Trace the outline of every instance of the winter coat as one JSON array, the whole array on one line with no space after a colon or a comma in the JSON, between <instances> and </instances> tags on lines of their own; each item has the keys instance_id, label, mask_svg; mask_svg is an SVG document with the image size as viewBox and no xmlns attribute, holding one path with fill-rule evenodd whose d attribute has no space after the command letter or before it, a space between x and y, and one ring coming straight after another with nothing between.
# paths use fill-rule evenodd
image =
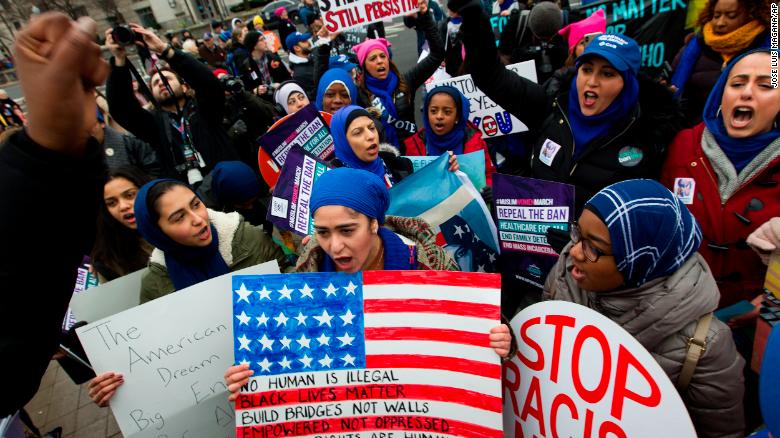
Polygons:
<instances>
[{"instance_id":1,"label":"winter coat","mask_svg":"<svg viewBox=\"0 0 780 438\"><path fill-rule=\"evenodd\" d=\"M219 252L232 272L276 259L282 269L286 266L285 258L281 249L259 228L253 226L247 222L237 213L223 213L212 210L208 210L210 221L215 228L219 239ZM167 272L164 252L155 248L150 256L149 271L142 279L140 298L141 304L159 298L175 291L175 287Z\"/></svg>"},{"instance_id":2,"label":"winter coat","mask_svg":"<svg viewBox=\"0 0 780 438\"><path fill-rule=\"evenodd\" d=\"M91 138L82 154L70 156L38 145L22 129L0 145L0 228L3 232L3 250L0 256L0 288L3 298L0 313L0 374L5 377L4 392L0 399L0 418L13 414L30 401L38 389L39 383L61 339L63 319L72 296L78 268L84 256L91 251L95 233L96 218L102 201L105 169L103 148ZM59 212L55 225L52 221L52 212Z\"/></svg>"},{"instance_id":3,"label":"winter coat","mask_svg":"<svg viewBox=\"0 0 780 438\"><path fill-rule=\"evenodd\" d=\"M496 55L494 39L488 20L477 5L471 3L460 11L464 20L460 29L469 58L467 63L476 86L496 103L528 126L531 152L530 168L522 171L525 176L575 185L575 206L578 212L589 198L603 188L613 183L634 178L657 178L663 161L666 147L679 129L680 118L677 105L668 89L648 78L640 75L638 105L622 120L616 120L614 128L606 135L593 140L578 158L574 159L574 139L568 119L569 92L574 72L564 81L558 94L551 98L547 96L544 87L519 76L501 66ZM548 141L556 144L557 151L550 160L540 152Z\"/></svg>"},{"instance_id":4,"label":"winter coat","mask_svg":"<svg viewBox=\"0 0 780 438\"><path fill-rule=\"evenodd\" d=\"M201 58L209 65L214 68L221 68L225 65L226 59L226 54L224 50L218 45L215 42L210 50L205 44L200 44L198 47L198 52Z\"/></svg>"},{"instance_id":5,"label":"winter coat","mask_svg":"<svg viewBox=\"0 0 780 438\"><path fill-rule=\"evenodd\" d=\"M308 58L303 58L291 53L289 57L290 66L292 73L292 78L300 84L306 93L310 101L314 102L316 100L316 96L314 62Z\"/></svg>"},{"instance_id":6,"label":"winter coat","mask_svg":"<svg viewBox=\"0 0 780 438\"><path fill-rule=\"evenodd\" d=\"M212 74L209 68L191 56L177 50L168 61L170 66L195 92L195 99L187 98L183 112L189 124L193 146L201 155L205 163L205 167L200 169L202 174L208 173L217 162L240 159L222 124L225 111L225 95L219 80ZM117 122L135 136L148 143L153 147L162 166L164 175L187 181L182 148L182 136L172 124L179 121L175 113L159 110L148 111L143 109L133 93L131 73L127 65L120 67L116 66L112 57L112 68L106 85L109 110Z\"/></svg>"},{"instance_id":7,"label":"winter coat","mask_svg":"<svg viewBox=\"0 0 780 438\"><path fill-rule=\"evenodd\" d=\"M400 155L400 151L394 146L387 143L381 143L379 146L379 158L383 160L388 171L392 177L396 184L406 177L413 173L413 164L409 159ZM344 167L344 164L337 158L330 161L330 167Z\"/></svg>"},{"instance_id":8,"label":"winter coat","mask_svg":"<svg viewBox=\"0 0 780 438\"><path fill-rule=\"evenodd\" d=\"M681 101L684 118L683 127L692 127L701 122L703 110L710 93L721 74L724 66L724 60L722 56L704 43L702 35L698 34L693 37L698 38L702 51L684 88ZM746 52L763 45L768 39L768 30L758 36L749 47L735 54L734 58ZM675 70L680 63L687 44L682 47L673 60L672 66Z\"/></svg>"},{"instance_id":9,"label":"winter coat","mask_svg":"<svg viewBox=\"0 0 780 438\"><path fill-rule=\"evenodd\" d=\"M483 150L485 157L485 172L487 184L492 186L492 176L496 171L491 159L488 147L480 132L469 122L468 125L464 143L463 154ZM425 129L421 128L416 134L404 140L407 156L428 156L425 141Z\"/></svg>"},{"instance_id":10,"label":"winter coat","mask_svg":"<svg viewBox=\"0 0 780 438\"><path fill-rule=\"evenodd\" d=\"M104 137L103 144L105 152L107 166L111 169L127 166L132 166L137 168L152 177L156 178L162 176L162 168L158 160L154 149L147 143L131 135L124 134L106 125L104 128Z\"/></svg>"},{"instance_id":11,"label":"winter coat","mask_svg":"<svg viewBox=\"0 0 780 438\"><path fill-rule=\"evenodd\" d=\"M297 32L297 29L294 23L289 19L287 20L279 20L277 27L280 39L281 44L285 51L291 52L291 49L286 46L286 38L291 34Z\"/></svg>"},{"instance_id":12,"label":"winter coat","mask_svg":"<svg viewBox=\"0 0 780 438\"><path fill-rule=\"evenodd\" d=\"M445 55L443 41L433 20L432 14L429 12L417 19L418 29L424 33L430 49L429 55L409 70L402 73L403 80L408 88L406 93L396 90L394 94L394 103L399 119L393 122L400 143L405 138L416 133L417 129L415 122L415 112L420 110L414 109L414 97L417 90L436 71L443 60ZM367 102L372 106L380 108L381 103L378 97L371 95L366 95L367 88L358 84L359 94L363 94L358 98L358 102Z\"/></svg>"},{"instance_id":13,"label":"winter coat","mask_svg":"<svg viewBox=\"0 0 780 438\"><path fill-rule=\"evenodd\" d=\"M711 136L702 123L695 127L680 132L670 146L668 156L663 168L661 182L675 193L678 178L690 178L694 182L688 207L697 219L703 235L703 241L699 250L708 263L719 286L721 295L720 307L733 304L743 299L749 301L762 292L766 269L759 257L746 245L746 239L749 234L772 217L780 216L780 141L776 141L755 159L756 164L761 163L755 171L751 172L752 162L742 172L748 171L739 183L735 181L732 195L723 197L729 190L722 188L727 181L713 168L713 158L721 162L730 163L721 150L720 155L705 154L702 144L703 134Z\"/></svg>"},{"instance_id":14,"label":"winter coat","mask_svg":"<svg viewBox=\"0 0 780 438\"><path fill-rule=\"evenodd\" d=\"M383 226L394 232L407 244L415 244L417 249L418 270L460 271L459 267L451 257L440 247L436 243L436 236L429 224L419 218L406 218L395 216L386 216L386 221ZM319 272L325 256L325 252L317 243L314 237L303 249L295 267L295 272Z\"/></svg>"},{"instance_id":15,"label":"winter coat","mask_svg":"<svg viewBox=\"0 0 780 438\"><path fill-rule=\"evenodd\" d=\"M271 82L265 83L258 63L250 56L245 58L240 66L238 66L241 79L246 89L251 91L261 85L270 85L270 83L282 83L292 78L290 72L277 54L271 53L266 53L260 62L264 63L270 76ZM268 94L272 97L274 90L269 90Z\"/></svg>"},{"instance_id":16,"label":"winter coat","mask_svg":"<svg viewBox=\"0 0 780 438\"><path fill-rule=\"evenodd\" d=\"M653 280L635 289L593 293L580 289L571 276L572 261L569 252L572 247L569 243L547 278L543 294L544 300L561 300L583 305L597 311L622 327L646 348L674 383L678 380L686 356L689 339L693 337L699 318L715 310L718 302L718 290L707 264L699 254L692 257L672 275ZM713 317L706 339L706 349L699 360L689 385L681 395L699 436L704 437L743 437L744 419L742 400L744 391L742 373L745 362L737 351L729 327Z\"/></svg>"}]
</instances>

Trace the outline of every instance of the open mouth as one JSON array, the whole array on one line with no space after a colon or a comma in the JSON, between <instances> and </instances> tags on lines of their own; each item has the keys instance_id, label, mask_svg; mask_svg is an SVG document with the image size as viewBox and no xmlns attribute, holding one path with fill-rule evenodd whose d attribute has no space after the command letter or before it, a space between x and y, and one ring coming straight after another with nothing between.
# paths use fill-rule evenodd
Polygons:
<instances>
[{"instance_id":1,"label":"open mouth","mask_svg":"<svg viewBox=\"0 0 780 438\"><path fill-rule=\"evenodd\" d=\"M733 127L738 128L742 128L748 125L752 120L754 114L754 110L752 108L743 106L739 106L734 108L731 123Z\"/></svg>"},{"instance_id":2,"label":"open mouth","mask_svg":"<svg viewBox=\"0 0 780 438\"><path fill-rule=\"evenodd\" d=\"M582 282L585 278L586 277L584 272L575 265L572 265L570 272L573 279L577 282Z\"/></svg>"},{"instance_id":3,"label":"open mouth","mask_svg":"<svg viewBox=\"0 0 780 438\"><path fill-rule=\"evenodd\" d=\"M598 98L597 94L591 91L586 91L583 95L583 105L586 107L592 107L596 102Z\"/></svg>"},{"instance_id":4,"label":"open mouth","mask_svg":"<svg viewBox=\"0 0 780 438\"><path fill-rule=\"evenodd\" d=\"M377 67L377 73L383 73L387 71L387 68L383 66L379 66L381 67Z\"/></svg>"},{"instance_id":5,"label":"open mouth","mask_svg":"<svg viewBox=\"0 0 780 438\"><path fill-rule=\"evenodd\" d=\"M367 152L372 154L376 152L378 152L378 146L376 143L372 143L367 149Z\"/></svg>"},{"instance_id":6,"label":"open mouth","mask_svg":"<svg viewBox=\"0 0 780 438\"><path fill-rule=\"evenodd\" d=\"M136 222L135 215L132 213L127 213L122 216L122 218L125 222L130 223L132 224Z\"/></svg>"},{"instance_id":7,"label":"open mouth","mask_svg":"<svg viewBox=\"0 0 780 438\"><path fill-rule=\"evenodd\" d=\"M338 257L332 260L340 267L342 267L342 268L351 266L351 265L353 258L351 257Z\"/></svg>"},{"instance_id":8,"label":"open mouth","mask_svg":"<svg viewBox=\"0 0 780 438\"><path fill-rule=\"evenodd\" d=\"M199 240L204 241L208 240L211 236L211 232L210 227L209 225L203 227L203 228L200 232L196 234L196 236Z\"/></svg>"},{"instance_id":9,"label":"open mouth","mask_svg":"<svg viewBox=\"0 0 780 438\"><path fill-rule=\"evenodd\" d=\"M433 126L434 130L438 132L442 131L445 129L445 125L442 123L434 123Z\"/></svg>"}]
</instances>

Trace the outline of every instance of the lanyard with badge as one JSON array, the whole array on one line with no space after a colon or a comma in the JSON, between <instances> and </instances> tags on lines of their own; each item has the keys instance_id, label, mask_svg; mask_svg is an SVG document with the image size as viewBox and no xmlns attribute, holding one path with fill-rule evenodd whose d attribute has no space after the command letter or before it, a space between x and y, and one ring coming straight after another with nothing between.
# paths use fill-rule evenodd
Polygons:
<instances>
[{"instance_id":1,"label":"lanyard with badge","mask_svg":"<svg viewBox=\"0 0 780 438\"><path fill-rule=\"evenodd\" d=\"M176 170L181 172L186 170L188 183L194 185L202 181L203 177L202 172L199 170L207 165L201 155L194 147L192 142L190 126L183 109L179 107L178 101L174 99L176 109L176 113L179 119L178 124L175 119L171 120L171 125L181 134L182 143L181 147L184 160L183 164L176 166ZM175 97L175 94L159 66L155 64L158 73L163 84L170 96Z\"/></svg>"}]
</instances>

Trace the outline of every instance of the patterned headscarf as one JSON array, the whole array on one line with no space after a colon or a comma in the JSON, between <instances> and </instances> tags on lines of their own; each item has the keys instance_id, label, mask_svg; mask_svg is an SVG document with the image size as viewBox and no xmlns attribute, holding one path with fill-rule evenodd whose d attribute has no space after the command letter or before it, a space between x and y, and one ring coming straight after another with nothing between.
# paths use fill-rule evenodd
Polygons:
<instances>
[{"instance_id":1,"label":"patterned headscarf","mask_svg":"<svg viewBox=\"0 0 780 438\"><path fill-rule=\"evenodd\" d=\"M585 207L597 214L608 227L612 249L618 271L621 272L628 287L637 287L649 281L670 275L682 266L698 249L702 239L701 232L695 219L685 205L664 186L654 180L643 179L622 181L606 187L595 195L586 203Z\"/></svg>"}]
</instances>

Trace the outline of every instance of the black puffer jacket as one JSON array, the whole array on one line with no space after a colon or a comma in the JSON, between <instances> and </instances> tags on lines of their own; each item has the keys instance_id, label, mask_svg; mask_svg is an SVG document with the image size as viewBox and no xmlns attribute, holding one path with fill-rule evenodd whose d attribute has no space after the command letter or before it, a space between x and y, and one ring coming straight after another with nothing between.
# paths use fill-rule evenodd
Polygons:
<instances>
[{"instance_id":1,"label":"black puffer jacket","mask_svg":"<svg viewBox=\"0 0 780 438\"><path fill-rule=\"evenodd\" d=\"M428 56L409 70L403 73L403 79L409 89L407 93L400 92L396 89L394 96L394 103L398 116L398 120L391 124L395 126L399 143L403 144L403 139L418 132L415 119L414 96L417 90L436 70L443 60L445 55L443 41L432 18L432 14L429 10L426 14L417 19L418 29L423 31L430 47L430 52ZM379 98L371 95L366 96L365 88L361 86L359 92L364 95L359 97L358 102L368 102L370 106L380 107Z\"/></svg>"},{"instance_id":2,"label":"black puffer jacket","mask_svg":"<svg viewBox=\"0 0 780 438\"><path fill-rule=\"evenodd\" d=\"M578 211L591 196L609 184L632 178L657 178L663 161L666 147L680 128L679 110L668 89L640 75L639 84L639 104L624 119L615 121L615 126L608 135L593 140L577 160L573 159L574 141L568 119L568 95L574 71L561 81L561 88L554 97L548 97L543 86L520 77L502 67L498 60L489 22L476 1L463 6L459 12L463 19L461 30L468 58L467 65L476 85L497 104L525 123L529 127L531 142L529 167L519 173L536 178L567 183L575 186L576 199L575 204ZM560 146L549 165L540 159L542 148L548 140Z\"/></svg>"}]
</instances>

